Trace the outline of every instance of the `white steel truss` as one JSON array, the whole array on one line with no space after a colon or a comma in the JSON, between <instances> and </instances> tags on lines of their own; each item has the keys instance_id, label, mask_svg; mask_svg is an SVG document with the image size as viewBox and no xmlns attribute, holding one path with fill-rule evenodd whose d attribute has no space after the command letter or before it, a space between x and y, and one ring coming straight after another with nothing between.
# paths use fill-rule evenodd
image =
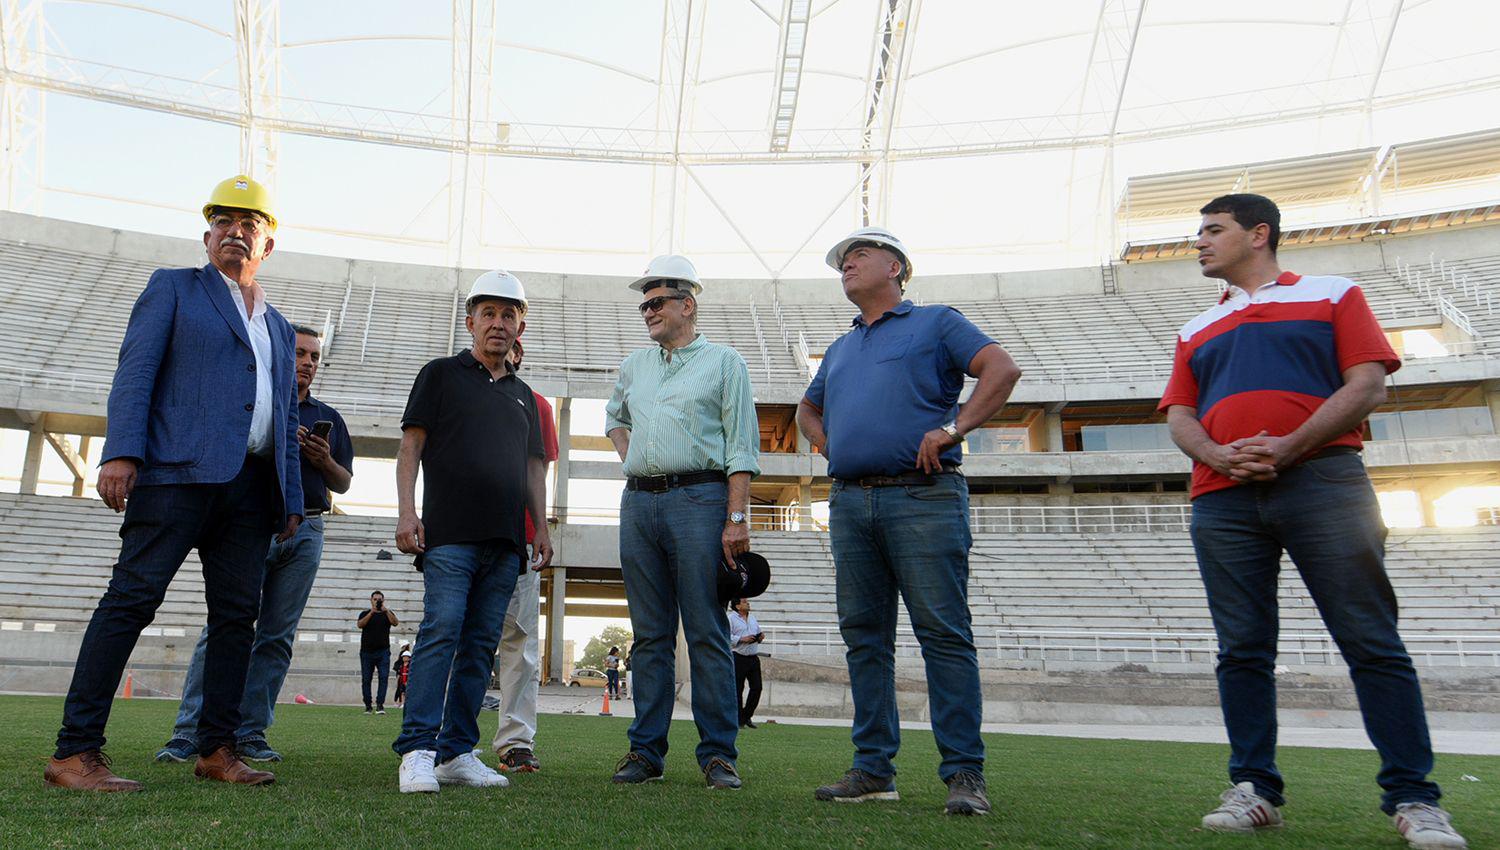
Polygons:
<instances>
[{"instance_id":1,"label":"white steel truss","mask_svg":"<svg viewBox=\"0 0 1500 850\"><path fill-rule=\"evenodd\" d=\"M773 77L773 113L771 119L770 152L782 152L788 150L800 90L808 27L811 11L811 0L785 0L782 12L780 50L776 72Z\"/></svg>"},{"instance_id":2,"label":"white steel truss","mask_svg":"<svg viewBox=\"0 0 1500 850\"><path fill-rule=\"evenodd\" d=\"M450 151L448 194L449 198L448 232L456 235L448 241L449 260L455 267L464 265L467 252L481 245L485 181L484 156L478 155L473 136L477 129L490 127L496 28L496 6L494 0L452 0L451 112L455 130L463 133L462 143ZM502 146L509 139L504 127L495 126L495 141Z\"/></svg>"},{"instance_id":3,"label":"white steel truss","mask_svg":"<svg viewBox=\"0 0 1500 850\"><path fill-rule=\"evenodd\" d=\"M280 44L280 0L234 0L235 38L241 120L240 169L268 186L275 193L277 178L277 143L275 127L264 119L276 114L281 91Z\"/></svg>"},{"instance_id":4,"label":"white steel truss","mask_svg":"<svg viewBox=\"0 0 1500 850\"><path fill-rule=\"evenodd\" d=\"M39 72L44 43L44 31L41 0L0 0L0 200L8 210L33 211L41 179L44 91L19 83L16 76Z\"/></svg>"},{"instance_id":5,"label":"white steel truss","mask_svg":"<svg viewBox=\"0 0 1500 850\"><path fill-rule=\"evenodd\" d=\"M884 0L877 24L873 55L867 86L866 115L861 144L866 156L861 161L860 213L862 226L870 225L874 219L885 223L889 212L892 144L896 134L902 85L908 71L908 45L920 0ZM880 169L871 166L878 161Z\"/></svg>"}]
</instances>

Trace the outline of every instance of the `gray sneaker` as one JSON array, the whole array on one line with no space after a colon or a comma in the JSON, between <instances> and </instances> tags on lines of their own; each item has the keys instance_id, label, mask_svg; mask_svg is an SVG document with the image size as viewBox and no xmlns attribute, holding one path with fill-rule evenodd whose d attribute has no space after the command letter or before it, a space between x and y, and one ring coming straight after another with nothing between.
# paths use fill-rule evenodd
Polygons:
<instances>
[{"instance_id":1,"label":"gray sneaker","mask_svg":"<svg viewBox=\"0 0 1500 850\"><path fill-rule=\"evenodd\" d=\"M949 792L944 809L944 814L981 816L989 814L991 808L986 793L986 782L981 774L971 771L960 771L948 779Z\"/></svg>"},{"instance_id":2,"label":"gray sneaker","mask_svg":"<svg viewBox=\"0 0 1500 850\"><path fill-rule=\"evenodd\" d=\"M819 787L814 792L815 800L857 803L872 800L900 800L893 777L877 777L861 769L855 768L849 770L839 782Z\"/></svg>"},{"instance_id":3,"label":"gray sneaker","mask_svg":"<svg viewBox=\"0 0 1500 850\"><path fill-rule=\"evenodd\" d=\"M1396 806L1397 812L1392 816L1395 827L1411 847L1421 850L1461 850L1468 847L1466 840L1451 826L1449 813L1434 805L1427 803L1403 803Z\"/></svg>"}]
</instances>

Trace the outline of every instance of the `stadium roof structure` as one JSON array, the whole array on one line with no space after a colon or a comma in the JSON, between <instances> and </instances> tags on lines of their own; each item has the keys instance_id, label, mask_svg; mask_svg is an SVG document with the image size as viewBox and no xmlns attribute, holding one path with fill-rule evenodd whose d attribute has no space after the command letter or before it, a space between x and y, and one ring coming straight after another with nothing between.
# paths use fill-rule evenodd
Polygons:
<instances>
[{"instance_id":1,"label":"stadium roof structure","mask_svg":"<svg viewBox=\"0 0 1500 850\"><path fill-rule=\"evenodd\" d=\"M929 273L1081 265L1107 258L1121 242L1115 203L1132 175L1225 170L1225 163L1260 162L1251 182L1330 199L1363 154L1401 153L1381 180L1447 182L1454 151L1402 147L1420 138L1485 131L1500 107L1500 12L1490 0L1313 0L1257 10L1182 0L1072 0L1032 5L912 0L586 0L547 4L507 0L456 0L441 4L366 0L354 16L340 4L286 4L273 0L0 0L0 202L6 209L179 234L205 187L240 169L274 186L297 250L424 263L618 274L656 253L690 252L709 277L780 277L812 274L827 243L870 221L896 228ZM1194 184L1149 186L1137 180L1130 194L1133 211L1180 203ZM1484 139L1472 136L1472 156L1483 159Z\"/></svg>"}]
</instances>

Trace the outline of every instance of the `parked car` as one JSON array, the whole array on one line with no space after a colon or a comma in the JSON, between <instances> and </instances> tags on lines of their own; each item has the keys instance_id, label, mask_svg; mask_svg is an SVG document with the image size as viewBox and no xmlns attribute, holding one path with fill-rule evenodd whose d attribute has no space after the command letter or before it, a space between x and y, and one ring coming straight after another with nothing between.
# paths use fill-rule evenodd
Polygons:
<instances>
[{"instance_id":1,"label":"parked car","mask_svg":"<svg viewBox=\"0 0 1500 850\"><path fill-rule=\"evenodd\" d=\"M569 685L570 687L592 686L603 687L606 683L606 677L601 671L591 668L574 668Z\"/></svg>"}]
</instances>

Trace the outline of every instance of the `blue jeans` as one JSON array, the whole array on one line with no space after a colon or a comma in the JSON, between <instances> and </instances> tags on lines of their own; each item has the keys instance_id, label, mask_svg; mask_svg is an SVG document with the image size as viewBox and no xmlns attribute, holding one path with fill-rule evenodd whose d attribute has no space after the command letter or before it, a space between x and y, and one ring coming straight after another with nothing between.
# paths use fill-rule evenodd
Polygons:
<instances>
[{"instance_id":1,"label":"blue jeans","mask_svg":"<svg viewBox=\"0 0 1500 850\"><path fill-rule=\"evenodd\" d=\"M128 501L120 534L123 544L108 587L92 616L82 641L66 701L55 754L58 759L105 746L104 733L115 693L142 630L152 621L170 583L188 554L196 547L201 560L207 607L207 636L202 708L196 731L200 752L206 754L235 740L261 594L268 545L279 522L274 506L280 503L274 466L264 459L248 457L234 479L220 484L149 485L136 487Z\"/></svg>"},{"instance_id":2,"label":"blue jeans","mask_svg":"<svg viewBox=\"0 0 1500 850\"><path fill-rule=\"evenodd\" d=\"M294 536L285 542L272 541L266 557L266 570L245 687L240 709L241 719L235 738L237 743L252 741L264 742L266 730L274 723L274 706L290 665L296 629L308 599L319 564L323 547L324 517L317 516L305 519ZM172 739L197 744L196 729L202 708L204 667L209 634L206 627L201 632L187 671Z\"/></svg>"},{"instance_id":3,"label":"blue jeans","mask_svg":"<svg viewBox=\"0 0 1500 850\"><path fill-rule=\"evenodd\" d=\"M378 689L375 696L374 707L383 708L387 692L390 663L390 650L361 650L360 654L362 698L367 711L372 708L372 678L378 674Z\"/></svg>"},{"instance_id":4,"label":"blue jeans","mask_svg":"<svg viewBox=\"0 0 1500 850\"><path fill-rule=\"evenodd\" d=\"M657 493L625 490L621 505L620 556L634 639L631 658L636 716L628 731L630 747L660 769L668 749L668 732L674 705L675 651L679 614L685 631L691 671L691 707L701 740L695 752L700 768L715 757L736 762L737 710L727 617L717 598L717 572L723 559L721 538L727 513L727 484L707 481Z\"/></svg>"},{"instance_id":5,"label":"blue jeans","mask_svg":"<svg viewBox=\"0 0 1500 850\"><path fill-rule=\"evenodd\" d=\"M1372 485L1358 456L1349 453L1310 461L1282 472L1274 483L1237 486L1199 496L1193 503L1191 534L1219 643L1217 674L1222 709L1230 745L1229 773L1232 782L1252 781L1258 794L1280 806L1284 784L1274 762L1277 731L1275 665L1278 633L1277 581L1283 549L1290 556L1349 667L1366 730L1383 761L1377 780L1383 790L1382 807L1389 815L1400 802L1437 802L1440 788L1426 779L1434 764L1418 678L1397 630L1397 601L1383 566L1386 531Z\"/></svg>"},{"instance_id":6,"label":"blue jeans","mask_svg":"<svg viewBox=\"0 0 1500 850\"><path fill-rule=\"evenodd\" d=\"M413 649L401 732L391 747L400 755L415 750L436 750L440 764L472 750L479 740L478 716L501 636L504 618L523 560L512 544L502 541L442 545L428 550L424 558L424 614Z\"/></svg>"},{"instance_id":7,"label":"blue jeans","mask_svg":"<svg viewBox=\"0 0 1500 850\"><path fill-rule=\"evenodd\" d=\"M898 594L903 599L925 663L933 732L941 757L938 775L945 781L960 771L983 772L985 750L980 734L983 702L967 597L968 554L972 541L968 513L968 486L962 474L940 474L931 486L863 487L835 480L830 491L830 541L836 569L836 598L840 629L844 640L855 712L851 736L856 750L852 766L879 777L894 776L900 733L894 678L894 652Z\"/></svg>"}]
</instances>

